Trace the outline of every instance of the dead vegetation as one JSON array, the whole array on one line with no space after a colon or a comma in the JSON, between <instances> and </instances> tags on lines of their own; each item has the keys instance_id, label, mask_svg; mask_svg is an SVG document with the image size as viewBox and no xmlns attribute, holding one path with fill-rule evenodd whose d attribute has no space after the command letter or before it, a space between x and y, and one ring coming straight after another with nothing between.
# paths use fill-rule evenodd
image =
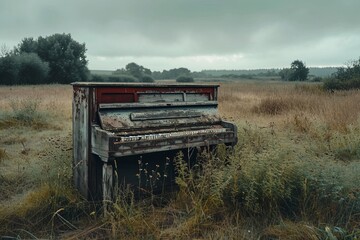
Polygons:
<instances>
[{"instance_id":1,"label":"dead vegetation","mask_svg":"<svg viewBox=\"0 0 360 240\"><path fill-rule=\"evenodd\" d=\"M177 180L179 191L164 195L153 196L149 199L135 200L131 192L122 192L105 217L98 205L83 200L72 187L71 178L72 171L71 158L71 87L58 85L53 86L0 88L0 104L2 113L12 111L10 103L15 96L24 99L40 99L35 111L48 114L45 119L50 119L58 128L43 126L35 129L30 125L11 125L3 125L0 135L0 149L8 156L2 157L0 150L0 196L5 196L0 199L0 236L18 236L22 238L109 239L274 239L358 239L360 234L360 123L359 119L360 109L360 93L356 91L330 93L322 91L317 84L302 84L252 81L248 82L221 84L220 92L220 111L223 116L236 122L239 130L239 141L234 152L229 152L221 145L215 154L203 153L199 158L203 167L189 170L181 155L174 160L179 174Z\"/></svg>"}]
</instances>

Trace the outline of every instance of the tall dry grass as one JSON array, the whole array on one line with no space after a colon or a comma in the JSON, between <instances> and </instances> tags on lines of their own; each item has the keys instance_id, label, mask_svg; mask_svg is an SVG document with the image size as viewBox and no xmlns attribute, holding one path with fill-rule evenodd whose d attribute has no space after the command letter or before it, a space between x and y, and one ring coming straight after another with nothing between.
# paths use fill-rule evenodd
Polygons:
<instances>
[{"instance_id":1,"label":"tall dry grass","mask_svg":"<svg viewBox=\"0 0 360 240\"><path fill-rule=\"evenodd\" d=\"M323 91L318 83L310 83L304 84L276 82L247 82L243 83L222 84L220 91L220 111L225 118L237 120L245 120L254 122L258 124L271 121L281 124L287 119L297 115L305 116L314 121L325 124L332 129L341 130L345 130L349 126L358 122L360 110L360 105L356 103L360 100L360 95L358 91L337 92L333 93Z\"/></svg>"},{"instance_id":2,"label":"tall dry grass","mask_svg":"<svg viewBox=\"0 0 360 240\"><path fill-rule=\"evenodd\" d=\"M68 85L47 85L25 86L0 86L0 107L1 111L11 111L12 107L11 103L16 102L14 103L30 101L34 101L39 103L38 110L48 112L57 116L63 117L70 120L71 116L72 88Z\"/></svg>"},{"instance_id":3,"label":"tall dry grass","mask_svg":"<svg viewBox=\"0 0 360 240\"><path fill-rule=\"evenodd\" d=\"M135 200L131 192L123 192L110 208L106 216L92 203L83 201L71 186L71 87L59 85L28 87L0 87L0 111L11 111L11 101L26 99L41 99L37 110L49 113L61 128L34 129L26 126L20 129L2 129L0 133L0 149L5 149L7 156L0 163L0 194L7 197L0 198L0 234L29 238L28 232L37 237L55 237L69 239L140 239L195 239L356 239L360 234L360 150L359 91L329 93L322 91L318 84L301 84L277 82L245 82L221 84L219 99L220 114L225 118L235 121L238 127L239 141L234 151L220 145L215 153L203 153L198 157L202 167L189 168L180 154L174 161L179 174L177 180L179 191L163 195L157 195L147 199Z\"/></svg>"}]
</instances>

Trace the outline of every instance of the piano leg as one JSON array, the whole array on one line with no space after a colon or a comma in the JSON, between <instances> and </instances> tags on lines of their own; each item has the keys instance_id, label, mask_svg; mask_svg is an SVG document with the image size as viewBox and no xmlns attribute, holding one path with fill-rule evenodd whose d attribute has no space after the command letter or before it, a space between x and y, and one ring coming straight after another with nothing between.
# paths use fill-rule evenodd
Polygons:
<instances>
[{"instance_id":1,"label":"piano leg","mask_svg":"<svg viewBox=\"0 0 360 240\"><path fill-rule=\"evenodd\" d=\"M104 215L108 214L107 213L107 211L109 204L113 202L113 195L114 185L113 166L110 164L105 163L104 162L102 171L103 169L102 183L103 197Z\"/></svg>"}]
</instances>

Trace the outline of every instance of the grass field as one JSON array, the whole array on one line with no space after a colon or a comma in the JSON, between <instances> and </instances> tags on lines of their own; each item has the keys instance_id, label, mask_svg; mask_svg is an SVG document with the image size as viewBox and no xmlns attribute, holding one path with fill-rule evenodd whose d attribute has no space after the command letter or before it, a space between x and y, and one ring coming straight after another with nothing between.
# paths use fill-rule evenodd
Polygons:
<instances>
[{"instance_id":1,"label":"grass field","mask_svg":"<svg viewBox=\"0 0 360 240\"><path fill-rule=\"evenodd\" d=\"M234 151L230 152L220 145L215 155L205 153L200 157L203 164L203 171L187 170L180 156L176 159L180 173L178 179L179 191L138 201L133 200L130 193L122 193L105 217L93 203L81 198L71 186L72 176L71 110L72 94L71 86L57 85L0 87L0 236L10 236L14 239L31 238L90 239L287 239L360 239L360 91L327 93L317 84L301 84L270 81L243 81L238 83L223 83L220 88L219 109L222 117L237 123L239 141Z\"/></svg>"}]
</instances>

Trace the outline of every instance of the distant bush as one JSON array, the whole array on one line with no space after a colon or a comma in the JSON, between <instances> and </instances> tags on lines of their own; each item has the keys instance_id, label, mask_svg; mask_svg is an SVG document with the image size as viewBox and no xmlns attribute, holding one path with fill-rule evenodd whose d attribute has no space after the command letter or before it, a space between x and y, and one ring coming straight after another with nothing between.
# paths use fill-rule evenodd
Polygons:
<instances>
[{"instance_id":1,"label":"distant bush","mask_svg":"<svg viewBox=\"0 0 360 240\"><path fill-rule=\"evenodd\" d=\"M19 84L42 84L46 83L46 81L49 71L49 65L48 63L41 60L39 56L35 53L23 53L14 57L19 62L19 66L18 79Z\"/></svg>"},{"instance_id":2,"label":"distant bush","mask_svg":"<svg viewBox=\"0 0 360 240\"><path fill-rule=\"evenodd\" d=\"M0 84L3 85L13 85L18 84L18 79L19 65L15 58L11 56L7 56L0 58Z\"/></svg>"},{"instance_id":3,"label":"distant bush","mask_svg":"<svg viewBox=\"0 0 360 240\"><path fill-rule=\"evenodd\" d=\"M333 77L324 81L324 89L329 90L343 90L356 89L360 89L360 57L359 60L354 61L350 64L347 65L347 67L342 67L338 68L337 72L333 74Z\"/></svg>"},{"instance_id":4,"label":"distant bush","mask_svg":"<svg viewBox=\"0 0 360 240\"><path fill-rule=\"evenodd\" d=\"M191 77L185 76L181 76L177 78L176 81L177 82L194 82L194 79Z\"/></svg>"},{"instance_id":5,"label":"distant bush","mask_svg":"<svg viewBox=\"0 0 360 240\"><path fill-rule=\"evenodd\" d=\"M146 76L142 76L140 80L141 82L145 82L150 83L154 82L154 80L151 76L145 75Z\"/></svg>"},{"instance_id":6,"label":"distant bush","mask_svg":"<svg viewBox=\"0 0 360 240\"><path fill-rule=\"evenodd\" d=\"M336 78L330 78L325 80L323 86L325 90L345 90L356 89L360 89L360 77L356 78L353 78L344 80Z\"/></svg>"}]
</instances>

